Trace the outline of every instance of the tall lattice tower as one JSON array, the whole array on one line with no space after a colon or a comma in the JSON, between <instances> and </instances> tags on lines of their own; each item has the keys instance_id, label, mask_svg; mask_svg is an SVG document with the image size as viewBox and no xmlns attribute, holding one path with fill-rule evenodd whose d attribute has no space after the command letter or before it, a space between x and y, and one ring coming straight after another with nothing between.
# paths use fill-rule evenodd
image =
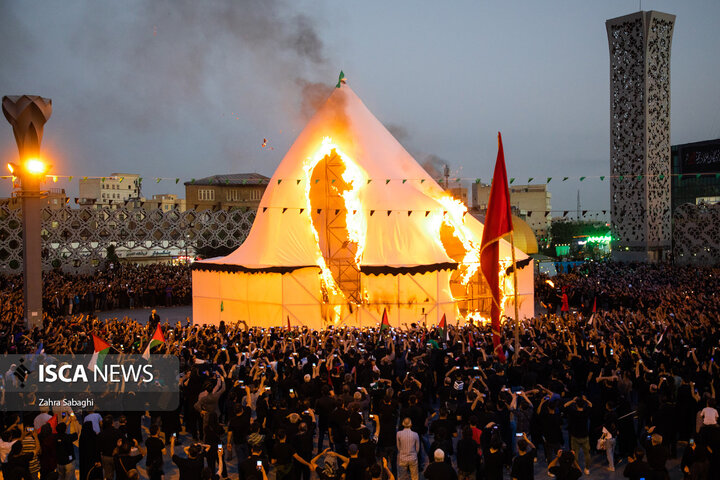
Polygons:
<instances>
[{"instance_id":1,"label":"tall lattice tower","mask_svg":"<svg viewBox=\"0 0 720 480\"><path fill-rule=\"evenodd\" d=\"M671 249L670 174L671 170L670 135L670 52L675 16L655 11L642 11L606 21L610 55L610 159L611 181L611 219L613 227L613 258L619 260L661 260Z\"/></svg>"}]
</instances>

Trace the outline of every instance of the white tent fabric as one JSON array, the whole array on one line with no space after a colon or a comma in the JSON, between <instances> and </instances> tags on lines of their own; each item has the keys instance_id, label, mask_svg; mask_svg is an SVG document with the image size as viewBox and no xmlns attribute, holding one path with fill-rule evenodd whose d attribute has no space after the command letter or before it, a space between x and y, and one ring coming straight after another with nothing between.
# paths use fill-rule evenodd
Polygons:
<instances>
[{"instance_id":1,"label":"white tent fabric","mask_svg":"<svg viewBox=\"0 0 720 480\"><path fill-rule=\"evenodd\" d=\"M458 259L452 259L438 232L444 218L453 216L474 247L479 249L483 225L469 215L461 217L460 208L381 124L347 85L343 84L313 116L280 163L267 187L248 237L240 247L228 256L196 262L193 273L193 314L195 323L215 323L243 319L252 324L283 325L307 325L317 328L331 321L365 325L376 324L383 310L387 308L392 321L416 322L426 318L432 324L444 314L453 322L458 310L449 286L451 271ZM341 295L324 295L319 265L324 261L318 233L323 228L313 216L318 206L310 202L309 192L318 181L312 168L334 147L346 165L351 192L345 199L347 222L355 227L355 240L360 247L359 266L364 299L361 305L352 305ZM521 288L523 317L533 315L532 266L522 270ZM510 256L510 245L503 241L500 256ZM516 249L517 261L528 257Z\"/></svg>"}]
</instances>

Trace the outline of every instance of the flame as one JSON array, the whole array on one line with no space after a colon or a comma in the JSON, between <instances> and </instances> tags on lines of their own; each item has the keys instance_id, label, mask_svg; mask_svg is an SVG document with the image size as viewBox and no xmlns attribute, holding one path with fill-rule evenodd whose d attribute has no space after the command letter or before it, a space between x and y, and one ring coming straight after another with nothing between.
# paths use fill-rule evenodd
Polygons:
<instances>
[{"instance_id":1,"label":"flame","mask_svg":"<svg viewBox=\"0 0 720 480\"><path fill-rule=\"evenodd\" d=\"M336 147L334 147L337 154L343 159L346 169L342 176L343 180L353 188L345 191L342 195L345 201L346 211L346 223L348 231L349 240L357 244L357 248L355 258L355 264L359 268L365 246L367 226L367 218L361 201L359 197L360 186L365 184L367 179L364 173L349 157L344 154Z\"/></svg>"},{"instance_id":2,"label":"flame","mask_svg":"<svg viewBox=\"0 0 720 480\"><path fill-rule=\"evenodd\" d=\"M555 287L554 283L550 280L549 279L544 282L550 286L550 287L555 288Z\"/></svg>"},{"instance_id":3,"label":"flame","mask_svg":"<svg viewBox=\"0 0 720 480\"><path fill-rule=\"evenodd\" d=\"M473 236L469 229L464 222L464 216L467 212L467 207L460 201L453 198L452 196L446 195L436 200L445 208L441 223L445 223L453 227L453 234L462 244L466 252L461 262L461 268L465 269L461 277L461 284L466 285L479 269L480 265L480 252L472 240ZM440 239L439 228L436 233L438 240Z\"/></svg>"},{"instance_id":4,"label":"flame","mask_svg":"<svg viewBox=\"0 0 720 480\"><path fill-rule=\"evenodd\" d=\"M313 170L317 164L334 150L338 156L342 158L345 165L345 171L342 176L343 180L353 187L342 194L346 209L346 218L349 240L357 244L355 263L359 267L365 245L365 238L367 219L359 195L359 187L364 184L367 178L365 174L350 157L343 152L337 145L333 143L331 137L324 137L319 148L312 156L308 158L304 166L306 184L305 193L308 214L311 218L312 207L310 199L311 178ZM319 234L311 219L311 227L318 249L318 255L316 261L321 270L321 282L329 294L345 297L332 275L319 248L320 243ZM339 321L341 308L337 305L334 309L335 322Z\"/></svg>"},{"instance_id":5,"label":"flame","mask_svg":"<svg viewBox=\"0 0 720 480\"><path fill-rule=\"evenodd\" d=\"M512 258L505 258L499 260L499 270L500 294L500 311L501 319L505 314L505 308L507 300L513 297L515 292L514 289L513 274L508 275L504 272L512 265Z\"/></svg>"},{"instance_id":6,"label":"flame","mask_svg":"<svg viewBox=\"0 0 720 480\"><path fill-rule=\"evenodd\" d=\"M504 323L504 319L507 301L514 297L515 292L514 287L514 283L512 274L508 275L505 273L508 267L512 265L512 258L500 259L499 266L500 304L500 314L501 324ZM476 310L467 312L465 318L468 321L486 325L491 323L491 318Z\"/></svg>"}]
</instances>

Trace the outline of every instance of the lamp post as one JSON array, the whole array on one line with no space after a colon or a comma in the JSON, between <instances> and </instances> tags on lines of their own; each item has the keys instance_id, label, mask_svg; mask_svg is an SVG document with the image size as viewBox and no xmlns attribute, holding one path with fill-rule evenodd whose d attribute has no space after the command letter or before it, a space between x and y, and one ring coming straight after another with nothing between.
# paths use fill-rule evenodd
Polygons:
<instances>
[{"instance_id":1,"label":"lamp post","mask_svg":"<svg viewBox=\"0 0 720 480\"><path fill-rule=\"evenodd\" d=\"M190 264L189 256L188 245L191 239L191 232L193 232L194 227L194 223L188 223L190 224L186 224L185 245L185 260L186 264Z\"/></svg>"},{"instance_id":2,"label":"lamp post","mask_svg":"<svg viewBox=\"0 0 720 480\"><path fill-rule=\"evenodd\" d=\"M42 309L41 212L44 198L39 187L50 167L41 160L39 156L44 124L50 118L52 111L52 100L37 96L23 95L21 96L3 96L2 101L2 110L7 120L11 124L19 152L19 164L8 163L8 168L12 174L20 179L21 187L18 194L22 202L23 234L24 300L24 311L26 328L42 327L43 318Z\"/></svg>"}]
</instances>

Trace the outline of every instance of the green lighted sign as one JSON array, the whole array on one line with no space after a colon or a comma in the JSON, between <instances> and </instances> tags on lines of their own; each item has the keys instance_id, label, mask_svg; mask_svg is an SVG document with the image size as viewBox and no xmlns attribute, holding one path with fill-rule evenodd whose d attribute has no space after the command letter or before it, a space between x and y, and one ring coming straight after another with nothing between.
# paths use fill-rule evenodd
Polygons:
<instances>
[{"instance_id":1,"label":"green lighted sign","mask_svg":"<svg viewBox=\"0 0 720 480\"><path fill-rule=\"evenodd\" d=\"M608 234L604 236L589 236L586 241L589 243L601 243L608 244L610 243L612 239L611 234Z\"/></svg>"}]
</instances>

